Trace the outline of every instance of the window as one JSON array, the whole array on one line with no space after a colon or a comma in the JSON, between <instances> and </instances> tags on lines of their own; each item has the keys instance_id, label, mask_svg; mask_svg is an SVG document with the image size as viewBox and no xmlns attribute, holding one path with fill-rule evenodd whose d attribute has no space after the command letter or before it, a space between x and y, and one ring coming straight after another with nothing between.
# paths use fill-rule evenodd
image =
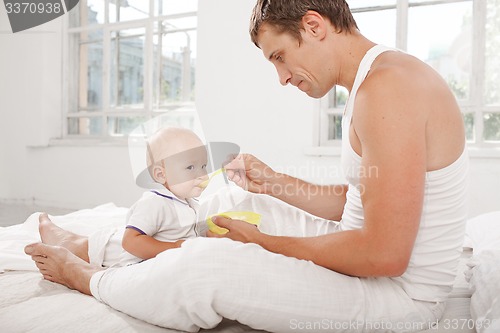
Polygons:
<instances>
[{"instance_id":1,"label":"window","mask_svg":"<svg viewBox=\"0 0 500 333\"><path fill-rule=\"evenodd\" d=\"M97 138L122 137L128 134L141 123L160 114L168 114L171 121L180 126L192 127L194 116L194 101L197 13L197 0L82 0L76 8L69 13L65 57L67 63L65 74L68 89L65 104L67 108L64 131L67 137L88 137Z\"/></svg>"},{"instance_id":2,"label":"window","mask_svg":"<svg viewBox=\"0 0 500 333\"><path fill-rule=\"evenodd\" d=\"M500 0L477 1L467 0L435 0L431 1L417 0L347 0L361 31L368 38L378 43L404 50L429 64L444 78L455 95L463 113L467 139L470 144L480 146L500 145L500 74L500 38ZM341 138L340 122L348 91L341 87L336 87L319 102L318 134L320 146L336 146Z\"/></svg>"}]
</instances>

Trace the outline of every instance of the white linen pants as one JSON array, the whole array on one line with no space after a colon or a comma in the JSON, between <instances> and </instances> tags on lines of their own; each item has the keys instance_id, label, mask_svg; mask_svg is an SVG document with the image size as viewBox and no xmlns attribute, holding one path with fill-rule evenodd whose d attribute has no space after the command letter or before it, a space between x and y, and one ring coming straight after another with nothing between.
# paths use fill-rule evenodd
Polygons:
<instances>
[{"instance_id":1,"label":"white linen pants","mask_svg":"<svg viewBox=\"0 0 500 333\"><path fill-rule=\"evenodd\" d=\"M245 244L227 239L213 239L201 237L185 241L181 248L168 250L145 262L124 267L113 267L93 274L90 284L92 295L99 300L122 312L150 323L164 327L193 332L203 328L214 328L224 317L258 329L276 332L306 331L311 332L325 331L346 332L408 332L426 329L438 320L444 308L444 304L413 301L391 278L360 278L347 276L316 265L309 261L300 260L269 252L254 244ZM260 195L248 195L233 208L241 210L252 210L263 214L261 230L270 234L294 236L314 236L337 231L337 223L320 219L274 199ZM211 202L219 212L226 210L223 203ZM101 244L101 249L91 249L96 253L105 251L106 244ZM89 243L89 248L100 246L95 242ZM203 214L212 213L210 207Z\"/></svg>"}]
</instances>

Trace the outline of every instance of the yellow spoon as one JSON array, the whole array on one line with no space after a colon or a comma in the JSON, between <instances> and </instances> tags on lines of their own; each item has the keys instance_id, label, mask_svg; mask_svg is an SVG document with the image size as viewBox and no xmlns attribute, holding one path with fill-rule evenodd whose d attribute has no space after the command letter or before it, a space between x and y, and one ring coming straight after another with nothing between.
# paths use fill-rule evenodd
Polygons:
<instances>
[{"instance_id":1,"label":"yellow spoon","mask_svg":"<svg viewBox=\"0 0 500 333\"><path fill-rule=\"evenodd\" d=\"M208 179L200 183L198 186L202 188L206 188L211 180L213 179L213 177L225 171L224 170L223 168L220 168L210 175Z\"/></svg>"}]
</instances>

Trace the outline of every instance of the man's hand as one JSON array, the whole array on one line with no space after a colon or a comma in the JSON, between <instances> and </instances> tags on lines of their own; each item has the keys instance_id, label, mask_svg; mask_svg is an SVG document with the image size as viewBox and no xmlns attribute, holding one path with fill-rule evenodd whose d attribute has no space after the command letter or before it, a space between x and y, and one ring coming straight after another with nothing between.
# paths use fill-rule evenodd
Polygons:
<instances>
[{"instance_id":1,"label":"man's hand","mask_svg":"<svg viewBox=\"0 0 500 333\"><path fill-rule=\"evenodd\" d=\"M270 167L252 155L248 154L240 154L234 158L231 162L224 166L224 168L229 179L242 188L253 193L272 194L272 186L278 174Z\"/></svg>"},{"instance_id":2,"label":"man's hand","mask_svg":"<svg viewBox=\"0 0 500 333\"><path fill-rule=\"evenodd\" d=\"M225 234L220 235L214 233L210 231L207 231L207 237L225 238L229 238L236 241L240 241L244 243L255 243L259 244L259 240L261 239L263 234L258 230L257 226L240 220L232 219L226 217L220 216L215 216L211 219L217 226L228 229L230 231Z\"/></svg>"}]
</instances>

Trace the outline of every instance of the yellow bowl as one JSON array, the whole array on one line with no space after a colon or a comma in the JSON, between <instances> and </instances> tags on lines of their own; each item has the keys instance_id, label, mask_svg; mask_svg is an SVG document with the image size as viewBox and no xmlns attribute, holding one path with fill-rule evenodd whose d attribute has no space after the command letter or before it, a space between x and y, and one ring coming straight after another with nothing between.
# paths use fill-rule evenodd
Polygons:
<instances>
[{"instance_id":1,"label":"yellow bowl","mask_svg":"<svg viewBox=\"0 0 500 333\"><path fill-rule=\"evenodd\" d=\"M257 213L249 211L232 211L228 212L225 212L212 215L207 218L207 224L210 231L216 234L222 235L227 233L230 230L217 226L211 219L212 217L217 216L221 216L226 217L232 219L241 220L254 225L259 226L261 219L261 215Z\"/></svg>"}]
</instances>

